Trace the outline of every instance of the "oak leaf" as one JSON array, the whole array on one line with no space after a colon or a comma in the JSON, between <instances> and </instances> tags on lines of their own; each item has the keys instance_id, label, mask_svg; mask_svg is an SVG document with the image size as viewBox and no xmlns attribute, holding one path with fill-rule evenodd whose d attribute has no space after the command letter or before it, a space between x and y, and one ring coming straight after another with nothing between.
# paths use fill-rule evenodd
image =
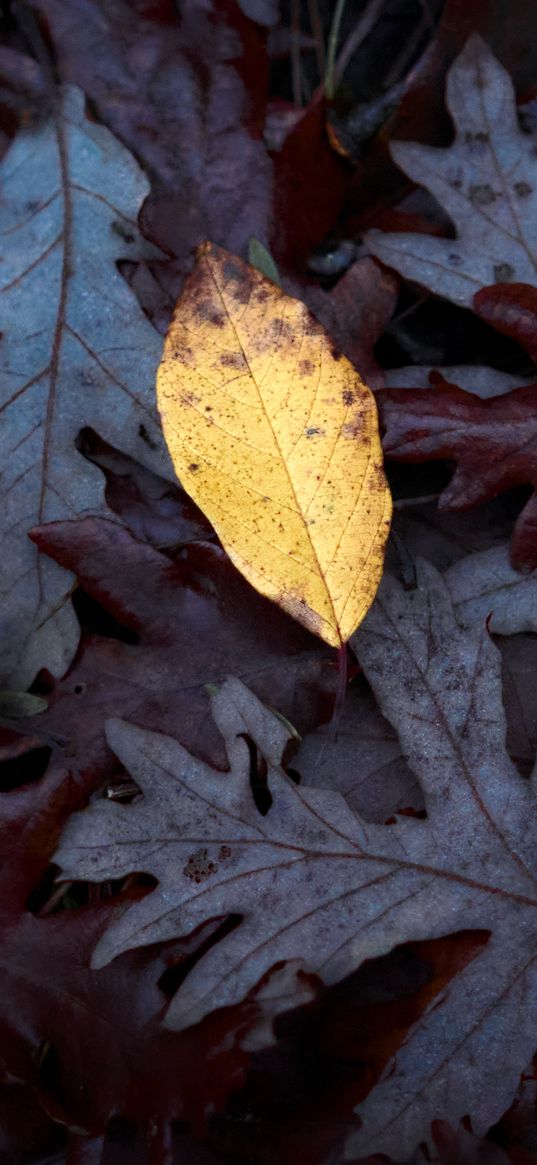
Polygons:
<instances>
[{"instance_id":1,"label":"oak leaf","mask_svg":"<svg viewBox=\"0 0 537 1165\"><path fill-rule=\"evenodd\" d=\"M426 391L406 389L385 390L380 395L383 420L386 428L383 445L387 458L411 462L448 458L456 461L455 473L439 499L440 508L454 510L470 508L517 485L537 485L537 398L535 385L518 389L489 399L482 399L445 382ZM533 569L537 567L537 496L533 492L517 519L511 541L511 557L515 568Z\"/></svg>"},{"instance_id":2,"label":"oak leaf","mask_svg":"<svg viewBox=\"0 0 537 1165\"><path fill-rule=\"evenodd\" d=\"M39 555L26 534L32 525L105 509L102 474L81 457L74 444L81 426L89 423L149 467L165 472L168 465L153 404L153 382L161 344L115 264L122 258L138 259L156 253L140 236L135 217L149 186L133 158L106 129L85 118L83 96L77 89L66 90L53 119L19 133L2 163L3 196L0 211L4 245L0 284L3 312L1 412L3 431L1 596L2 671L9 686L26 687L42 666L61 676L74 655L80 631L69 601L73 577Z\"/></svg>"},{"instance_id":3,"label":"oak leaf","mask_svg":"<svg viewBox=\"0 0 537 1165\"><path fill-rule=\"evenodd\" d=\"M204 244L172 319L158 375L157 398L170 455L182 484L210 520L234 564L257 589L334 647L349 637L371 605L380 578L391 513L391 497L384 477L375 400L349 362L332 348L328 336L300 301L290 298L253 268L212 244Z\"/></svg>"},{"instance_id":4,"label":"oak leaf","mask_svg":"<svg viewBox=\"0 0 537 1165\"><path fill-rule=\"evenodd\" d=\"M99 968L126 949L193 932L207 920L238 913L242 921L195 964L169 1007L166 1023L176 1029L195 1023L214 1008L239 1001L282 959L336 982L364 960L386 953L398 944L477 928L491 932L488 940L439 1000L433 1000L376 1086L358 1110L364 1124L349 1149L353 1152L411 1153L437 1116L457 1123L471 1100L474 1129L481 1134L504 1110L533 1051L537 1006L535 962L537 955L534 782L522 780L506 754L499 655L486 630L461 629L455 622L447 590L432 567L421 565L418 590L407 592L389 576L384 577L377 602L352 642L382 711L398 732L404 754L424 791L427 820L401 819L388 826L363 821L336 792L294 785L279 766L288 731L238 680L228 680L213 699L213 714L227 744L230 773L216 773L172 740L118 720L108 723L109 742L144 794L127 807L96 801L69 821L55 857L65 877L104 880L143 870L158 878L158 887L124 914L97 945L92 964ZM250 788L251 758L254 751L265 765L272 803L265 817L256 809ZM291 975L281 999L282 1010L294 1003Z\"/></svg>"},{"instance_id":5,"label":"oak leaf","mask_svg":"<svg viewBox=\"0 0 537 1165\"><path fill-rule=\"evenodd\" d=\"M371 253L405 277L460 305L472 307L474 293L491 284L514 281L536 285L537 279L537 168L534 136L522 133L518 125L513 85L509 75L478 34L473 34L449 71L445 99L456 127L456 139L447 150L406 142L393 142L391 149L394 160L412 180L426 187L448 213L456 229L456 239L442 239L420 234L368 232L367 241Z\"/></svg>"}]
</instances>

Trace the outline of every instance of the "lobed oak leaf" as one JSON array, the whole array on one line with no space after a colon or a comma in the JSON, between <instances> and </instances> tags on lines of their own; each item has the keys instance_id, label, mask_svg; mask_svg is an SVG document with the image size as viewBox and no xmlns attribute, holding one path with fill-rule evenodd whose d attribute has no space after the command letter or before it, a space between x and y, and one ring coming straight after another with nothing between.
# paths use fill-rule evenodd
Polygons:
<instances>
[{"instance_id":1,"label":"lobed oak leaf","mask_svg":"<svg viewBox=\"0 0 537 1165\"><path fill-rule=\"evenodd\" d=\"M65 877L103 879L145 869L159 879L158 887L128 911L97 945L92 965L102 967L123 950L192 931L203 922L230 912L241 916L240 923L196 963L172 1003L165 1022L172 1028L187 1027L217 1007L239 1001L277 962L302 960L305 968L334 983L363 961L387 952L399 943L478 928L491 934L440 999L431 1003L359 1111L363 1127L349 1145L349 1152L409 1153L428 1135L432 1118L459 1121L470 1097L478 1135L505 1111L533 1049L537 1004L535 965L537 950L534 783L522 780L506 755L499 655L486 631L458 628L445 586L432 568L422 563L417 591L407 592L385 575L377 602L352 642L383 713L397 730L405 757L418 777L425 796L427 820L400 819L389 827L365 822L333 791L296 786L281 770L280 759L288 735L285 726L237 680L228 680L213 699L213 714L227 744L230 773L216 773L170 739L117 720L108 725L110 743L144 794L128 807L95 802L69 821L55 857ZM250 739L266 767L272 803L265 817L256 810L250 788ZM281 1005L292 1006L291 991Z\"/></svg>"},{"instance_id":2,"label":"lobed oak leaf","mask_svg":"<svg viewBox=\"0 0 537 1165\"><path fill-rule=\"evenodd\" d=\"M456 126L455 142L445 150L408 142L392 143L392 158L412 180L426 187L448 213L456 230L456 239L444 239L411 233L368 232L367 241L371 253L405 277L462 306L472 307L474 293L492 284L515 281L535 285L537 277L536 245L537 171L534 136L522 133L517 120L513 82L479 35L474 32L448 73L445 101Z\"/></svg>"},{"instance_id":3,"label":"lobed oak leaf","mask_svg":"<svg viewBox=\"0 0 537 1165\"><path fill-rule=\"evenodd\" d=\"M214 245L205 243L174 313L157 378L157 400L172 461L186 490L210 520L233 563L259 591L332 646L339 646L355 629L372 602L380 579L391 514L391 498L383 471L375 401L370 390L300 301L290 298L256 270Z\"/></svg>"},{"instance_id":4,"label":"lobed oak leaf","mask_svg":"<svg viewBox=\"0 0 537 1165\"><path fill-rule=\"evenodd\" d=\"M3 674L9 686L26 687L44 664L55 676L63 673L73 657L78 639L78 625L69 601L73 578L53 563L39 556L26 535L30 526L104 508L102 475L79 455L74 441L83 424L93 425L142 462L165 473L169 467L153 406L153 386L161 339L144 317L134 296L117 270L116 261L128 255L135 260L156 252L139 235L135 217L149 186L134 160L106 129L85 118L83 95L72 88L64 93L53 119L18 134L2 164L3 194L1 213L4 247L0 286L3 308L2 370L3 384L2 562L1 567Z\"/></svg>"},{"instance_id":5,"label":"lobed oak leaf","mask_svg":"<svg viewBox=\"0 0 537 1165\"><path fill-rule=\"evenodd\" d=\"M520 388L493 398L483 400L453 385L445 383L427 391L419 390L385 390L380 395L382 414L386 430L383 445L387 458L411 462L448 458L456 460L456 470L449 484L441 495L439 504L442 508L455 510L469 508L518 485L537 485L537 398L535 386ZM511 542L511 556L514 568L531 570L537 567L537 499L533 492L517 519Z\"/></svg>"}]
</instances>

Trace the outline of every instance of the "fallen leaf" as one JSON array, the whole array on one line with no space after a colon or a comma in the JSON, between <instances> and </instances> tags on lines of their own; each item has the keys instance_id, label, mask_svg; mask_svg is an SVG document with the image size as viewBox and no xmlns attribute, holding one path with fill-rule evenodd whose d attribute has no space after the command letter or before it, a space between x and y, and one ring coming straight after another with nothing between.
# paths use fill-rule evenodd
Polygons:
<instances>
[{"instance_id":1,"label":"fallen leaf","mask_svg":"<svg viewBox=\"0 0 537 1165\"><path fill-rule=\"evenodd\" d=\"M0 1034L3 1076L29 1086L43 1109L61 1123L95 1134L105 1132L110 1118L120 1115L150 1128L153 1120L179 1118L187 1111L191 1120L203 1121L205 1113L221 1106L241 1081L248 1061L233 1035L238 1017L215 1018L205 1030L177 1037L163 1029L159 1019L168 999L158 980L183 957L180 946L165 946L127 956L98 977L90 970L90 952L108 923L120 916L127 902L118 898L39 917L30 906L44 874L61 825L76 802L76 792L58 768L51 767L44 778L13 791L0 793L0 834L2 838L2 902L0 910L0 965L3 987L0 1002ZM141 891L134 888L127 897L134 901Z\"/></svg>"},{"instance_id":2,"label":"fallen leaf","mask_svg":"<svg viewBox=\"0 0 537 1165\"><path fill-rule=\"evenodd\" d=\"M82 454L102 470L106 479L105 499L111 510L120 517L138 539L158 547L173 547L193 541L214 540L214 533L209 523L182 489L175 482L167 481L107 442L90 429L86 428L80 434L78 446Z\"/></svg>"},{"instance_id":3,"label":"fallen leaf","mask_svg":"<svg viewBox=\"0 0 537 1165\"><path fill-rule=\"evenodd\" d=\"M440 497L439 507L453 510L471 507L517 485L537 485L537 396L535 386L521 388L488 400L479 399L453 385L444 383L429 390L386 390L380 394L382 414L386 430L383 445L386 456L397 460L413 462L445 458L455 459L457 466L451 481ZM514 568L531 570L537 567L537 499L533 492L517 519L511 542L511 556Z\"/></svg>"},{"instance_id":4,"label":"fallen leaf","mask_svg":"<svg viewBox=\"0 0 537 1165\"><path fill-rule=\"evenodd\" d=\"M303 300L330 335L337 347L353 364L366 384L375 390L384 387L384 374L374 354L374 347L384 331L395 309L397 301L397 280L367 256L353 263L332 289L327 291L318 286L295 282L297 297ZM286 290L294 291L288 280Z\"/></svg>"},{"instance_id":5,"label":"fallen leaf","mask_svg":"<svg viewBox=\"0 0 537 1165\"><path fill-rule=\"evenodd\" d=\"M400 819L390 827L363 822L336 792L297 786L281 771L280 759L288 737L287 729L236 680L228 680L213 699L213 713L227 744L230 773L217 774L172 740L115 719L108 725L109 742L144 794L128 807L95 802L70 819L55 856L64 876L101 881L144 869L158 878L158 887L126 912L97 945L92 966L101 968L126 949L193 932L202 923L226 913L240 914L241 922L197 962L172 1002L165 1022L172 1028L185 1028L216 1008L242 999L276 963L286 959L335 983L361 962L389 951L398 944L476 928L491 934L440 999L430 1005L361 1107L362 1129L350 1141L348 1152L409 1153L429 1135L430 1121L440 1115L457 1124L472 1096L474 1128L478 1136L506 1109L533 1049L537 1006L535 986L536 914L533 784L522 780L506 754L499 655L487 632L457 628L445 587L434 569L422 564L418 589L409 593L385 575L376 604L352 642L384 715L396 726L403 750L425 793L427 821ZM250 789L250 739L265 762L272 803L265 816L256 809ZM281 1008L292 1007L293 995L289 989Z\"/></svg>"},{"instance_id":6,"label":"fallen leaf","mask_svg":"<svg viewBox=\"0 0 537 1165\"><path fill-rule=\"evenodd\" d=\"M456 239L444 239L410 233L369 233L366 240L371 253L405 277L460 305L472 307L475 293L492 284L510 282L536 284L537 276L536 242L537 172L534 136L522 133L517 120L514 89L510 78L480 36L474 33L449 71L446 90L446 102L456 128L455 142L445 150L406 142L392 143L392 158L411 179L427 188L451 217L456 231Z\"/></svg>"},{"instance_id":7,"label":"fallen leaf","mask_svg":"<svg viewBox=\"0 0 537 1165\"><path fill-rule=\"evenodd\" d=\"M411 809L418 811L423 810L423 796L418 782L409 769L403 756L397 734L380 712L364 677L356 677L348 689L338 722L336 740L330 725L322 725L314 731L306 733L297 753L292 758L293 771L300 773L302 788L311 787L332 789L343 795L350 807L368 821L383 823L401 810Z\"/></svg>"},{"instance_id":8,"label":"fallen leaf","mask_svg":"<svg viewBox=\"0 0 537 1165\"><path fill-rule=\"evenodd\" d=\"M504 545L463 558L449 568L444 577L451 596L459 623L464 626L487 625L491 633L506 636L528 632L537 632L537 573L522 575L512 568L509 557L508 547Z\"/></svg>"},{"instance_id":9,"label":"fallen leaf","mask_svg":"<svg viewBox=\"0 0 537 1165\"><path fill-rule=\"evenodd\" d=\"M479 316L501 332L508 335L522 345L535 363L537 356L537 287L526 284L499 283L494 286L485 287L474 296L474 309Z\"/></svg>"},{"instance_id":10,"label":"fallen leaf","mask_svg":"<svg viewBox=\"0 0 537 1165\"><path fill-rule=\"evenodd\" d=\"M326 131L326 111L324 102L314 100L294 124L282 147L274 156L274 195L275 217L271 239L271 251L284 268L303 269L314 247L320 244L336 223L352 178L352 166L331 148Z\"/></svg>"},{"instance_id":11,"label":"fallen leaf","mask_svg":"<svg viewBox=\"0 0 537 1165\"><path fill-rule=\"evenodd\" d=\"M7 686L26 688L43 665L56 675L64 674L78 643L78 625L69 601L73 577L38 555L26 534L31 525L104 509L103 478L75 449L75 438L85 423L106 432L109 438L146 465L166 472L169 465L154 410L153 384L161 343L115 265L125 255L136 259L156 252L139 235L135 217L149 186L134 160L106 129L85 118L82 94L73 88L65 93L54 120L20 133L2 163L3 193L1 216L5 242L2 265L3 319L2 361L5 387L3 396L4 462L2 481L2 670Z\"/></svg>"},{"instance_id":12,"label":"fallen leaf","mask_svg":"<svg viewBox=\"0 0 537 1165\"><path fill-rule=\"evenodd\" d=\"M335 789L344 795L349 805L366 820L383 822L402 810L422 811L423 797L418 781L409 769L395 731L381 713L363 677L356 677L348 689L338 724L337 737L334 741L329 724L306 734L292 762L294 769L300 773L303 785ZM486 626L491 633L504 637L499 643L504 667L504 697L508 726L508 752L517 764L531 767L536 749L537 737L533 728L533 692L531 681L534 653L529 652L532 637L521 633L537 632L537 573L527 576L514 571L510 564L508 546L504 545L467 555L451 565L443 575L458 624L479 631ZM526 653L520 651L521 642L527 640Z\"/></svg>"},{"instance_id":13,"label":"fallen leaf","mask_svg":"<svg viewBox=\"0 0 537 1165\"><path fill-rule=\"evenodd\" d=\"M230 670L235 670L260 698L276 704L301 733L330 717L337 677L331 651L248 585L217 545L191 543L179 548L174 559L138 540L120 525L100 518L81 521L51 524L32 534L41 550L76 575L87 596L98 605L98 620L83 633L76 660L64 677L48 687L48 712L39 718L40 730L66 742L65 766L88 791L110 778L115 763L105 741L104 725L111 708L146 727L176 735L183 744L222 768L226 760L221 738L210 720L208 686L221 684ZM33 719L28 729L31 734L37 722Z\"/></svg>"},{"instance_id":14,"label":"fallen leaf","mask_svg":"<svg viewBox=\"0 0 537 1165\"><path fill-rule=\"evenodd\" d=\"M386 370L384 375L385 387L391 389L410 388L408 389L427 388L444 383L456 385L463 390L485 399L505 394L516 388L528 386L528 379L483 365L457 365L436 367L413 365Z\"/></svg>"},{"instance_id":15,"label":"fallen leaf","mask_svg":"<svg viewBox=\"0 0 537 1165\"><path fill-rule=\"evenodd\" d=\"M160 246L173 254L177 262L163 270L175 300L200 242L208 237L247 258L249 236L254 235L267 244L272 208L272 163L261 139L268 83L266 32L247 19L233 0L182 0L179 10L175 3L134 5L128 0L69 0L32 0L32 6L45 18L54 46L56 63L62 79L79 85L86 93L99 117L133 152L152 179L152 189L143 211L143 227ZM250 9L270 9L269 0L249 0Z\"/></svg>"},{"instance_id":16,"label":"fallen leaf","mask_svg":"<svg viewBox=\"0 0 537 1165\"><path fill-rule=\"evenodd\" d=\"M173 317L157 379L157 398L171 457L184 487L211 522L235 566L261 592L334 647L349 638L371 604L379 582L391 513L391 497L384 477L374 397L347 360L331 347L328 336L300 302L289 297L253 268L211 244L205 244Z\"/></svg>"}]
</instances>

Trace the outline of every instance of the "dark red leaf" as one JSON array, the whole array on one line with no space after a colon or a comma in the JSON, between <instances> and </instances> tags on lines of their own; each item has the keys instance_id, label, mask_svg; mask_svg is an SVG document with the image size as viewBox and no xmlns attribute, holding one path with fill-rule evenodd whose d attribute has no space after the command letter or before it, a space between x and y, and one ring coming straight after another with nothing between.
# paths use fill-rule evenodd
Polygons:
<instances>
[{"instance_id":1,"label":"dark red leaf","mask_svg":"<svg viewBox=\"0 0 537 1165\"><path fill-rule=\"evenodd\" d=\"M285 267L303 267L314 247L320 243L336 222L352 177L352 169L348 162L335 152L330 145L326 130L325 104L314 100L288 135L280 152L275 155L275 223L271 246L276 259Z\"/></svg>"},{"instance_id":2,"label":"dark red leaf","mask_svg":"<svg viewBox=\"0 0 537 1165\"><path fill-rule=\"evenodd\" d=\"M477 314L499 331L511 337L523 346L533 361L537 361L537 288L526 284L500 283L482 289L474 297L474 306Z\"/></svg>"},{"instance_id":3,"label":"dark red leaf","mask_svg":"<svg viewBox=\"0 0 537 1165\"><path fill-rule=\"evenodd\" d=\"M445 382L422 390L388 390L379 394L385 427L384 448L387 457L408 462L447 459L456 460L456 471L440 498L439 505L445 509L467 509L518 485L537 486L537 385L519 389L486 401ZM511 543L512 564L519 569L530 570L537 567L537 497L533 492L516 521Z\"/></svg>"},{"instance_id":4,"label":"dark red leaf","mask_svg":"<svg viewBox=\"0 0 537 1165\"><path fill-rule=\"evenodd\" d=\"M173 253L178 262L166 272L172 298L177 296L182 278L190 267L197 246L205 237L247 258L248 238L252 234L267 242L272 193L272 166L260 138L263 125L268 81L266 31L245 16L234 0L213 0L205 5L193 0L180 4L133 4L128 0L69 0L32 0L33 5L47 22L61 79L80 86L94 105L97 115L133 152L154 181L144 212L144 225L160 246Z\"/></svg>"},{"instance_id":5,"label":"dark red leaf","mask_svg":"<svg viewBox=\"0 0 537 1165\"><path fill-rule=\"evenodd\" d=\"M70 766L86 773L99 773L102 782L112 770L113 760L104 740L103 723L111 714L133 720L136 724L176 736L190 751L225 768L225 750L209 715L208 684L221 684L228 672L241 677L261 699L282 711L301 732L328 717L337 672L332 653L271 603L263 599L243 580L219 546L192 543L182 549L174 561L136 539L120 525L105 520L87 519L79 522L55 523L39 529L32 535L40 548L77 574L85 591L120 623L140 637L135 644L93 634L84 635L77 658L65 678L53 687L49 712L40 717L40 730L66 738Z\"/></svg>"}]
</instances>

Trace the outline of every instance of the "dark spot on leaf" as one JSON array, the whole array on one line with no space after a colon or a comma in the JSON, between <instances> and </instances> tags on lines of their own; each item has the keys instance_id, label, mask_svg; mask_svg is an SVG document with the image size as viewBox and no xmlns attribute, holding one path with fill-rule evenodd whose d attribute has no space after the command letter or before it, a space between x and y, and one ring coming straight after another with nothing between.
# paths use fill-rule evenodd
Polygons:
<instances>
[{"instance_id":1,"label":"dark spot on leaf","mask_svg":"<svg viewBox=\"0 0 537 1165\"><path fill-rule=\"evenodd\" d=\"M261 286L257 291L257 298L258 302L263 303L267 301L269 297L269 293L267 289Z\"/></svg>"},{"instance_id":2,"label":"dark spot on leaf","mask_svg":"<svg viewBox=\"0 0 537 1165\"><path fill-rule=\"evenodd\" d=\"M476 184L469 187L469 197L474 205L481 206L485 206L489 205L495 201L497 196L496 195L489 184Z\"/></svg>"},{"instance_id":3,"label":"dark spot on leaf","mask_svg":"<svg viewBox=\"0 0 537 1165\"><path fill-rule=\"evenodd\" d=\"M450 182L450 186L454 189L458 189L462 186L462 182L461 179L454 179Z\"/></svg>"},{"instance_id":4,"label":"dark spot on leaf","mask_svg":"<svg viewBox=\"0 0 537 1165\"><path fill-rule=\"evenodd\" d=\"M332 356L334 360L338 361L342 358L342 354L340 350L333 344L330 349Z\"/></svg>"},{"instance_id":5,"label":"dark spot on leaf","mask_svg":"<svg viewBox=\"0 0 537 1165\"><path fill-rule=\"evenodd\" d=\"M193 473L197 471L199 468L199 464L197 463L190 463L188 467L188 470Z\"/></svg>"},{"instance_id":6,"label":"dark spot on leaf","mask_svg":"<svg viewBox=\"0 0 537 1165\"><path fill-rule=\"evenodd\" d=\"M519 197L525 197L529 196L532 192L532 187L526 182L522 181L514 184L514 189L516 193Z\"/></svg>"},{"instance_id":7,"label":"dark spot on leaf","mask_svg":"<svg viewBox=\"0 0 537 1165\"><path fill-rule=\"evenodd\" d=\"M196 305L196 311L199 318L204 322L208 322L217 327L222 328L225 326L225 318L221 313L215 312L213 304L211 300L203 300Z\"/></svg>"},{"instance_id":8,"label":"dark spot on leaf","mask_svg":"<svg viewBox=\"0 0 537 1165\"><path fill-rule=\"evenodd\" d=\"M240 353L223 353L220 357L220 363L224 366L228 366L238 368L244 368L244 359Z\"/></svg>"},{"instance_id":9,"label":"dark spot on leaf","mask_svg":"<svg viewBox=\"0 0 537 1165\"><path fill-rule=\"evenodd\" d=\"M313 362L307 359L305 359L300 361L299 366L299 370L302 375L307 376L311 375L314 371L314 366Z\"/></svg>"},{"instance_id":10,"label":"dark spot on leaf","mask_svg":"<svg viewBox=\"0 0 537 1165\"><path fill-rule=\"evenodd\" d=\"M152 438L144 424L141 422L138 429L138 433L141 439L146 443L148 447L154 450L158 447L157 442Z\"/></svg>"},{"instance_id":11,"label":"dark spot on leaf","mask_svg":"<svg viewBox=\"0 0 537 1165\"><path fill-rule=\"evenodd\" d=\"M509 263L505 262L493 266L494 282L505 282L511 280L515 273L514 269Z\"/></svg>"},{"instance_id":12,"label":"dark spot on leaf","mask_svg":"<svg viewBox=\"0 0 537 1165\"><path fill-rule=\"evenodd\" d=\"M354 393L351 389L347 389L343 391L342 398L344 405L348 406L352 405L356 398Z\"/></svg>"},{"instance_id":13,"label":"dark spot on leaf","mask_svg":"<svg viewBox=\"0 0 537 1165\"><path fill-rule=\"evenodd\" d=\"M308 439L316 435L324 435L324 431L317 427L310 427L305 430L305 434Z\"/></svg>"},{"instance_id":14,"label":"dark spot on leaf","mask_svg":"<svg viewBox=\"0 0 537 1165\"><path fill-rule=\"evenodd\" d=\"M219 859L223 861L227 859L231 856L232 852L231 848L227 845L222 845L219 850Z\"/></svg>"},{"instance_id":15,"label":"dark spot on leaf","mask_svg":"<svg viewBox=\"0 0 537 1165\"><path fill-rule=\"evenodd\" d=\"M462 261L461 257L457 253L453 252L449 254L448 259L452 266L459 266Z\"/></svg>"},{"instance_id":16,"label":"dark spot on leaf","mask_svg":"<svg viewBox=\"0 0 537 1165\"><path fill-rule=\"evenodd\" d=\"M173 353L173 358L178 360L181 363L190 367L195 367L195 363L196 363L193 351L190 347L184 346L183 348L175 350Z\"/></svg>"},{"instance_id":17,"label":"dark spot on leaf","mask_svg":"<svg viewBox=\"0 0 537 1165\"><path fill-rule=\"evenodd\" d=\"M183 868L184 875L197 884L200 884L217 871L218 867L216 863L208 858L208 848L200 848L191 855Z\"/></svg>"}]
</instances>

